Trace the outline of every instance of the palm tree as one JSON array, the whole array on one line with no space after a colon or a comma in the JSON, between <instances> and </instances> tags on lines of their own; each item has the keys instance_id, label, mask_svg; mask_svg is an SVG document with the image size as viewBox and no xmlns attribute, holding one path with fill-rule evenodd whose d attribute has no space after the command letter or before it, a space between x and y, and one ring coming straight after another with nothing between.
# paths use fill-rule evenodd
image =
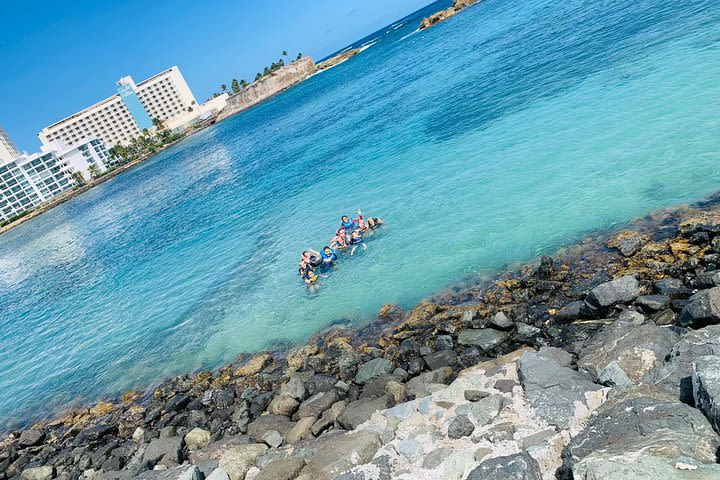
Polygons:
<instances>
[{"instance_id":1,"label":"palm tree","mask_svg":"<svg viewBox=\"0 0 720 480\"><path fill-rule=\"evenodd\" d=\"M233 79L231 85L232 92L236 94L237 93L240 91L240 84L237 79Z\"/></svg>"},{"instance_id":2,"label":"palm tree","mask_svg":"<svg viewBox=\"0 0 720 480\"><path fill-rule=\"evenodd\" d=\"M83 176L80 172L74 171L76 172L72 172L71 176L77 185L77 186L81 186L85 184L85 180Z\"/></svg>"},{"instance_id":3,"label":"palm tree","mask_svg":"<svg viewBox=\"0 0 720 480\"><path fill-rule=\"evenodd\" d=\"M257 73L255 79L255 81L257 81L261 79L263 75L261 73Z\"/></svg>"},{"instance_id":4,"label":"palm tree","mask_svg":"<svg viewBox=\"0 0 720 480\"><path fill-rule=\"evenodd\" d=\"M93 179L98 178L101 174L101 172L99 166L95 164L92 164L88 166L88 172Z\"/></svg>"},{"instance_id":5,"label":"palm tree","mask_svg":"<svg viewBox=\"0 0 720 480\"><path fill-rule=\"evenodd\" d=\"M303 56L302 53L298 53L296 59L296 60L300 60L302 57Z\"/></svg>"},{"instance_id":6,"label":"palm tree","mask_svg":"<svg viewBox=\"0 0 720 480\"><path fill-rule=\"evenodd\" d=\"M282 52L282 56L287 56L288 54L287 50L283 50Z\"/></svg>"},{"instance_id":7,"label":"palm tree","mask_svg":"<svg viewBox=\"0 0 720 480\"><path fill-rule=\"evenodd\" d=\"M220 88L222 92L226 92L227 90L227 86L224 84L222 84Z\"/></svg>"},{"instance_id":8,"label":"palm tree","mask_svg":"<svg viewBox=\"0 0 720 480\"><path fill-rule=\"evenodd\" d=\"M246 80L242 79L240 81L241 88L243 89L247 87L248 83Z\"/></svg>"},{"instance_id":9,"label":"palm tree","mask_svg":"<svg viewBox=\"0 0 720 480\"><path fill-rule=\"evenodd\" d=\"M166 129L162 120L156 117L152 119L152 123L153 125L158 131Z\"/></svg>"}]
</instances>

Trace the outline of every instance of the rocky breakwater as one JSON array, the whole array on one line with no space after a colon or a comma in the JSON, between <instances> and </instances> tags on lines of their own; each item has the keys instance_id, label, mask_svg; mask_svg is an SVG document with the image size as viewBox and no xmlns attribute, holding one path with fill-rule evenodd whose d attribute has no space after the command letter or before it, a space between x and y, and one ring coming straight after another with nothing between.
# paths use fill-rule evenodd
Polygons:
<instances>
[{"instance_id":1,"label":"rocky breakwater","mask_svg":"<svg viewBox=\"0 0 720 480\"><path fill-rule=\"evenodd\" d=\"M258 81L254 82L236 94L229 97L227 104L218 115L217 120L222 120L258 104L304 80L316 71L316 65L312 58L308 57L303 57L291 63L272 72Z\"/></svg>"},{"instance_id":2,"label":"rocky breakwater","mask_svg":"<svg viewBox=\"0 0 720 480\"><path fill-rule=\"evenodd\" d=\"M435 13L421 20L419 28L421 30L425 29L444 21L460 12L462 10L479 2L479 0L454 0L453 5L446 9Z\"/></svg>"},{"instance_id":3,"label":"rocky breakwater","mask_svg":"<svg viewBox=\"0 0 720 480\"><path fill-rule=\"evenodd\" d=\"M475 479L720 479L716 455L720 444L720 375L720 210L716 199L701 205L656 213L607 239L597 238L501 276L490 283L470 284L437 294L407 313L395 306L382 307L377 321L360 330L335 328L288 352L262 352L219 369L170 379L145 392L139 392L15 432L0 441L0 477L27 480L117 480L121 479L204 480L440 478Z\"/></svg>"},{"instance_id":4,"label":"rocky breakwater","mask_svg":"<svg viewBox=\"0 0 720 480\"><path fill-rule=\"evenodd\" d=\"M317 70L320 71L328 69L338 65L344 62L353 57L363 50L360 48L356 48L341 53L318 64L317 66Z\"/></svg>"}]
</instances>

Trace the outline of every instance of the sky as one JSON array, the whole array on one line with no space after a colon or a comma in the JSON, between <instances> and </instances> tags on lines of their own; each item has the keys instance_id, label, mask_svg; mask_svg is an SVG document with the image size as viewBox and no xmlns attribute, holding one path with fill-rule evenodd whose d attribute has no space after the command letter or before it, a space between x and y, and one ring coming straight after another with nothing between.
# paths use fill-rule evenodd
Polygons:
<instances>
[{"instance_id":1,"label":"sky","mask_svg":"<svg viewBox=\"0 0 720 480\"><path fill-rule=\"evenodd\" d=\"M203 102L224 83L229 86L233 78L252 80L257 72L278 59L284 49L293 57L299 52L318 60L429 4L432 0L313 0L305 2L291 0L229 1L203 0L122 0L108 1L0 0L0 124L20 150L36 151L40 144L36 134L45 127L115 93L115 81L128 74L137 82L174 65L178 66L198 101Z\"/></svg>"}]
</instances>

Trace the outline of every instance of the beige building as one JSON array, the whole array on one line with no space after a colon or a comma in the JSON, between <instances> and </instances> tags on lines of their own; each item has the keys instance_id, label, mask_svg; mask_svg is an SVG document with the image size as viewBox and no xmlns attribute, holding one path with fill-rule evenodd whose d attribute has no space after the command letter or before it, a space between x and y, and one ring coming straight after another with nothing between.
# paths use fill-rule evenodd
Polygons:
<instances>
[{"instance_id":1,"label":"beige building","mask_svg":"<svg viewBox=\"0 0 720 480\"><path fill-rule=\"evenodd\" d=\"M37 135L44 145L59 140L72 147L87 137L99 137L108 148L118 144L127 145L131 140L139 135L143 129L152 127L151 119L157 118L165 122L195 109L197 105L194 97L178 68L174 66L137 84L129 76L121 78L118 82L118 93L102 101L45 128Z\"/></svg>"},{"instance_id":2,"label":"beige building","mask_svg":"<svg viewBox=\"0 0 720 480\"><path fill-rule=\"evenodd\" d=\"M9 161L14 159L20 156L19 152L2 127L0 127L0 163L4 161Z\"/></svg>"}]
</instances>

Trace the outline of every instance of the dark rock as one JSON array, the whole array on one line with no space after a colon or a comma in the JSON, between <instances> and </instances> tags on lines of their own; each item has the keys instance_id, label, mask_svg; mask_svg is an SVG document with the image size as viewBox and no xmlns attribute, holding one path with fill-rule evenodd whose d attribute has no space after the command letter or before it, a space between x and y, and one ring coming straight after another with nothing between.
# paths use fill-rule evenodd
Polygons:
<instances>
[{"instance_id":1,"label":"dark rock","mask_svg":"<svg viewBox=\"0 0 720 480\"><path fill-rule=\"evenodd\" d=\"M659 326L672 325L675 320L675 313L670 309L665 309L654 314L651 318L655 324Z\"/></svg>"},{"instance_id":2,"label":"dark rock","mask_svg":"<svg viewBox=\"0 0 720 480\"><path fill-rule=\"evenodd\" d=\"M383 374L391 373L395 367L392 362L383 358L376 358L364 364L359 368L358 373L354 381L359 384L364 384L378 377Z\"/></svg>"},{"instance_id":3,"label":"dark rock","mask_svg":"<svg viewBox=\"0 0 720 480\"><path fill-rule=\"evenodd\" d=\"M639 297L635 300L636 304L642 307L647 311L651 311L652 312L662 310L668 308L670 305L670 298L665 295L644 295Z\"/></svg>"},{"instance_id":4,"label":"dark rock","mask_svg":"<svg viewBox=\"0 0 720 480\"><path fill-rule=\"evenodd\" d=\"M452 336L448 335L440 335L435 338L435 348L438 350L452 349L454 346L454 342Z\"/></svg>"},{"instance_id":5,"label":"dark rock","mask_svg":"<svg viewBox=\"0 0 720 480\"><path fill-rule=\"evenodd\" d=\"M409 338L402 341L399 346L399 352L401 356L407 357L413 355L417 353L419 349L417 342L413 338Z\"/></svg>"},{"instance_id":6,"label":"dark rock","mask_svg":"<svg viewBox=\"0 0 720 480\"><path fill-rule=\"evenodd\" d=\"M618 303L632 301L640 295L640 287L637 279L633 276L625 276L620 278L607 282L601 284L593 288L587 296L586 301L591 306L602 309L610 307Z\"/></svg>"},{"instance_id":7,"label":"dark rock","mask_svg":"<svg viewBox=\"0 0 720 480\"><path fill-rule=\"evenodd\" d=\"M484 461L468 475L467 480L542 480L542 475L538 462L525 452L507 456L494 458Z\"/></svg>"},{"instance_id":8,"label":"dark rock","mask_svg":"<svg viewBox=\"0 0 720 480\"><path fill-rule=\"evenodd\" d=\"M674 278L667 278L662 280L655 282L654 286L655 290L658 294L667 296L673 299L689 297L693 293L691 289L684 284L681 280Z\"/></svg>"},{"instance_id":9,"label":"dark rock","mask_svg":"<svg viewBox=\"0 0 720 480\"><path fill-rule=\"evenodd\" d=\"M115 432L116 428L115 426L103 424L97 424L91 427L86 428L77 436L73 442L76 445L83 445L91 442L95 442L102 438Z\"/></svg>"},{"instance_id":10,"label":"dark rock","mask_svg":"<svg viewBox=\"0 0 720 480\"><path fill-rule=\"evenodd\" d=\"M309 395L312 396L317 394L321 392L326 392L335 388L335 384L337 383L337 379L325 374L316 374L311 376L306 383L306 387Z\"/></svg>"},{"instance_id":11,"label":"dark rock","mask_svg":"<svg viewBox=\"0 0 720 480\"><path fill-rule=\"evenodd\" d=\"M364 464L371 461L381 445L380 436L376 433L365 431L358 431L339 435L329 436L326 441L320 444L316 453L308 459L307 464L301 473L316 478L333 478L357 465Z\"/></svg>"},{"instance_id":12,"label":"dark rock","mask_svg":"<svg viewBox=\"0 0 720 480\"><path fill-rule=\"evenodd\" d=\"M256 417L266 410L272 401L275 395L275 392L266 392L258 395L253 398L250 405L250 412L251 416Z\"/></svg>"},{"instance_id":13,"label":"dark rock","mask_svg":"<svg viewBox=\"0 0 720 480\"><path fill-rule=\"evenodd\" d=\"M710 236L708 232L702 231L701 232L697 232L691 235L689 239L690 243L697 245L710 243Z\"/></svg>"},{"instance_id":14,"label":"dark rock","mask_svg":"<svg viewBox=\"0 0 720 480\"><path fill-rule=\"evenodd\" d=\"M124 460L118 457L112 456L102 464L101 469L107 471L114 471L121 470L124 465Z\"/></svg>"},{"instance_id":15,"label":"dark rock","mask_svg":"<svg viewBox=\"0 0 720 480\"><path fill-rule=\"evenodd\" d=\"M392 374L383 374L374 380L366 384L359 399L375 399L387 394L386 389L389 382L402 382L402 377Z\"/></svg>"},{"instance_id":16,"label":"dark rock","mask_svg":"<svg viewBox=\"0 0 720 480\"><path fill-rule=\"evenodd\" d=\"M219 409L225 409L231 407L234 403L234 390L230 389L222 389L220 390L216 390L212 397L212 401L214 406Z\"/></svg>"},{"instance_id":17,"label":"dark rock","mask_svg":"<svg viewBox=\"0 0 720 480\"><path fill-rule=\"evenodd\" d=\"M448 427L448 437L452 439L458 439L472 434L475 428L475 426L468 416L462 415L458 415L451 421Z\"/></svg>"},{"instance_id":18,"label":"dark rock","mask_svg":"<svg viewBox=\"0 0 720 480\"><path fill-rule=\"evenodd\" d=\"M147 446L143 454L143 461L154 464L164 458L180 463L182 459L183 438L178 436L177 437L159 438L151 441Z\"/></svg>"},{"instance_id":19,"label":"dark rock","mask_svg":"<svg viewBox=\"0 0 720 480\"><path fill-rule=\"evenodd\" d=\"M495 330L490 328L477 330L473 329L462 330L458 336L458 344L469 346L475 346L484 352L490 352L501 345L510 338L511 334L508 332Z\"/></svg>"},{"instance_id":20,"label":"dark rock","mask_svg":"<svg viewBox=\"0 0 720 480\"><path fill-rule=\"evenodd\" d=\"M458 357L457 353L451 349L447 349L445 350L441 350L427 355L423 358L430 369L433 370L444 367L452 366L456 364Z\"/></svg>"},{"instance_id":21,"label":"dark rock","mask_svg":"<svg viewBox=\"0 0 720 480\"><path fill-rule=\"evenodd\" d=\"M701 289L705 289L720 286L720 271L715 271L707 271L700 274L696 276L692 283L695 288Z\"/></svg>"},{"instance_id":22,"label":"dark rock","mask_svg":"<svg viewBox=\"0 0 720 480\"><path fill-rule=\"evenodd\" d=\"M510 393L515 386L520 385L516 381L509 379L500 379L495 382L494 388L501 392L506 393Z\"/></svg>"},{"instance_id":23,"label":"dark rock","mask_svg":"<svg viewBox=\"0 0 720 480\"><path fill-rule=\"evenodd\" d=\"M305 401L301 404L298 410L298 417L302 418L309 417L320 417L324 411L328 410L331 406L339 400L339 396L337 390L333 389L328 391L318 393Z\"/></svg>"},{"instance_id":24,"label":"dark rock","mask_svg":"<svg viewBox=\"0 0 720 480\"><path fill-rule=\"evenodd\" d=\"M268 463L254 479L257 480L292 480L297 478L306 463L304 459L300 458L290 457L283 460L279 460Z\"/></svg>"},{"instance_id":25,"label":"dark rock","mask_svg":"<svg viewBox=\"0 0 720 480\"><path fill-rule=\"evenodd\" d=\"M35 446L40 444L44 440L45 436L44 432L39 429L29 429L22 432L18 441L18 444L23 447Z\"/></svg>"},{"instance_id":26,"label":"dark rock","mask_svg":"<svg viewBox=\"0 0 720 480\"><path fill-rule=\"evenodd\" d=\"M421 374L409 380L406 384L407 389L406 393L411 398L420 398L431 394L431 393L440 388L435 388L449 383L454 373L450 367L444 367L437 370Z\"/></svg>"},{"instance_id":27,"label":"dark rock","mask_svg":"<svg viewBox=\"0 0 720 480\"><path fill-rule=\"evenodd\" d=\"M354 352L350 351L344 351L337 360L339 372L343 379L350 379L354 378L357 373L357 367L360 362L360 356Z\"/></svg>"},{"instance_id":28,"label":"dark rock","mask_svg":"<svg viewBox=\"0 0 720 480\"><path fill-rule=\"evenodd\" d=\"M550 257L544 256L541 257L541 261L540 265L535 272L537 277L543 279L549 279L552 275L554 271L554 260Z\"/></svg>"},{"instance_id":29,"label":"dark rock","mask_svg":"<svg viewBox=\"0 0 720 480\"><path fill-rule=\"evenodd\" d=\"M489 358L481 354L480 351L477 347L471 346L461 351L458 358L462 366L466 368L472 366L476 365Z\"/></svg>"},{"instance_id":30,"label":"dark rock","mask_svg":"<svg viewBox=\"0 0 720 480\"><path fill-rule=\"evenodd\" d=\"M190 402L190 397L182 395L175 395L165 404L164 409L165 412L175 412L180 410L187 406Z\"/></svg>"},{"instance_id":31,"label":"dark rock","mask_svg":"<svg viewBox=\"0 0 720 480\"><path fill-rule=\"evenodd\" d=\"M349 430L353 430L370 418L374 412L385 409L392 406L392 398L389 394L374 400L359 400L349 403L343 413L339 416L338 421L343 427Z\"/></svg>"},{"instance_id":32,"label":"dark rock","mask_svg":"<svg viewBox=\"0 0 720 480\"><path fill-rule=\"evenodd\" d=\"M425 370L425 363L423 359L419 357L415 356L408 360L408 366L407 370L410 375L417 375Z\"/></svg>"},{"instance_id":33,"label":"dark rock","mask_svg":"<svg viewBox=\"0 0 720 480\"><path fill-rule=\"evenodd\" d=\"M534 407L536 412L551 425L567 428L575 415L576 401L587 405L585 393L598 390L602 387L590 382L577 372L564 365L569 362L567 353L560 350L548 347L544 347L535 353L526 353L517 361L519 377L529 404Z\"/></svg>"},{"instance_id":34,"label":"dark rock","mask_svg":"<svg viewBox=\"0 0 720 480\"><path fill-rule=\"evenodd\" d=\"M570 321L578 319L581 315L581 311L584 305L585 305L583 301L579 300L567 304L557 310L555 316L558 320L565 321Z\"/></svg>"},{"instance_id":35,"label":"dark rock","mask_svg":"<svg viewBox=\"0 0 720 480\"><path fill-rule=\"evenodd\" d=\"M710 289L701 291L691 297L690 301L681 312L678 322L681 326L692 326L696 328L712 324L716 324L720 323L720 287L715 287Z\"/></svg>"}]
</instances>

